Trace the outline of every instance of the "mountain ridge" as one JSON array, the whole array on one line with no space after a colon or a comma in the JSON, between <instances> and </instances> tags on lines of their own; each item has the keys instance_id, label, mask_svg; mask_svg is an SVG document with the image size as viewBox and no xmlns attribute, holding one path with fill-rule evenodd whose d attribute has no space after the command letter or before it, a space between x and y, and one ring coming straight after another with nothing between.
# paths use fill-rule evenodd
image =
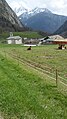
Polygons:
<instances>
[{"instance_id":1,"label":"mountain ridge","mask_svg":"<svg viewBox=\"0 0 67 119\"><path fill-rule=\"evenodd\" d=\"M22 24L17 16L8 4L5 0L0 0L0 29L3 30L10 31L14 31L23 30L24 29L24 25Z\"/></svg>"},{"instance_id":2,"label":"mountain ridge","mask_svg":"<svg viewBox=\"0 0 67 119\"><path fill-rule=\"evenodd\" d=\"M65 38L67 38L67 19L62 26L61 24L61 27L53 34L59 34Z\"/></svg>"},{"instance_id":3,"label":"mountain ridge","mask_svg":"<svg viewBox=\"0 0 67 119\"><path fill-rule=\"evenodd\" d=\"M54 33L67 19L67 16L60 15L54 14L49 10L45 8L36 8L28 12L25 12L19 16L19 18L21 21L22 22L28 27L30 27L34 30L38 30L45 31L50 33Z\"/></svg>"}]
</instances>

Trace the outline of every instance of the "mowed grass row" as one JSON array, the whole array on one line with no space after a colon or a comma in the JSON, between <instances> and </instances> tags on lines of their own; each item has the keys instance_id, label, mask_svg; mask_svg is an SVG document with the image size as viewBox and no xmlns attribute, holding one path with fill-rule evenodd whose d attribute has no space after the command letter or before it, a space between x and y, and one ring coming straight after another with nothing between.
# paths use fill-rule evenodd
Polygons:
<instances>
[{"instance_id":1,"label":"mowed grass row","mask_svg":"<svg viewBox=\"0 0 67 119\"><path fill-rule=\"evenodd\" d=\"M53 80L45 74L39 71L34 69L35 68L30 67L25 64L21 64L21 62L19 62L19 66L17 60L14 59L10 57L10 55L5 54L4 50L5 51L9 51L15 50L14 49L18 51L18 49L23 52L24 49L24 51L23 56L25 52L27 52L26 48L18 46L10 46L12 47L6 46L7 47L1 46L0 49L0 115L5 119L47 119L66 119L67 117L67 87L61 85L61 84L57 87L56 88L55 81ZM35 47L34 50L32 48L32 52L35 51ZM29 57L30 56L30 52L28 52ZM5 47L5 50L4 49Z\"/></svg>"}]
</instances>

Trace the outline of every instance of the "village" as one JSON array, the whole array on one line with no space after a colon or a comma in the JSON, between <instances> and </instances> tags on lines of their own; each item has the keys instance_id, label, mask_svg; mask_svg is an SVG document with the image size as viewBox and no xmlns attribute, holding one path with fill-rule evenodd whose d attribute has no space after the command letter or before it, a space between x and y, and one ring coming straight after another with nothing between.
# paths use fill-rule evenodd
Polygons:
<instances>
[{"instance_id":1,"label":"village","mask_svg":"<svg viewBox=\"0 0 67 119\"><path fill-rule=\"evenodd\" d=\"M44 38L37 38L39 39L35 38L36 39L30 38L25 38L27 37L23 38L19 36L14 36L12 32L10 32L10 35L7 39L7 43L10 44L23 44L25 46L38 46L48 44L58 44L58 46L59 44L58 49L66 49L66 46L65 46L67 43L67 39L65 39L61 36L60 35L56 35L48 36Z\"/></svg>"}]
</instances>

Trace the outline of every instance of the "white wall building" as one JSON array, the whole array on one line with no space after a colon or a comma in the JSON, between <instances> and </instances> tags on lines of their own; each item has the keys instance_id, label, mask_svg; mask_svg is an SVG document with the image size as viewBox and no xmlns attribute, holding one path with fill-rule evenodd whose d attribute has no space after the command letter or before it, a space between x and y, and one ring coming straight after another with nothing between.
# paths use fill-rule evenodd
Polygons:
<instances>
[{"instance_id":1,"label":"white wall building","mask_svg":"<svg viewBox=\"0 0 67 119\"><path fill-rule=\"evenodd\" d=\"M10 34L10 38L9 36L7 39L8 44L22 44L22 38L19 36L13 36L12 31Z\"/></svg>"}]
</instances>

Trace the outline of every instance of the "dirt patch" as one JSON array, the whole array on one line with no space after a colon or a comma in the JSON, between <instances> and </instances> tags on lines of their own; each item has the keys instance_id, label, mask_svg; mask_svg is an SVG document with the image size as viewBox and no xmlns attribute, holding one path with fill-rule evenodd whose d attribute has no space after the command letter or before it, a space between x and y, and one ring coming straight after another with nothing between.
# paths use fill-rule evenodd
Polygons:
<instances>
[{"instance_id":1,"label":"dirt patch","mask_svg":"<svg viewBox=\"0 0 67 119\"><path fill-rule=\"evenodd\" d=\"M4 119L1 115L0 113L0 119Z\"/></svg>"}]
</instances>

